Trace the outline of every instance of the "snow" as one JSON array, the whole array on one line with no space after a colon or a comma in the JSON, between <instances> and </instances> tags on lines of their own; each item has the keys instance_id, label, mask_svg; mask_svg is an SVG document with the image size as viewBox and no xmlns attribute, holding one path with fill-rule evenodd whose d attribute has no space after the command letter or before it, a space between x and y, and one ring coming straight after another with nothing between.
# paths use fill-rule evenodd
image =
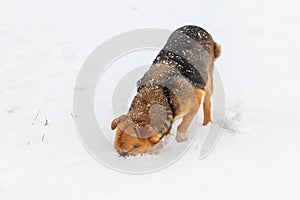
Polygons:
<instances>
[{"instance_id":1,"label":"snow","mask_svg":"<svg viewBox=\"0 0 300 200\"><path fill-rule=\"evenodd\" d=\"M37 1L3 0L0 3L0 172L0 199L104 199L128 199L137 198L150 199L183 198L216 199L299 199L298 189L300 184L300 152L298 126L300 118L298 112L300 107L299 84L300 71L298 65L297 48L300 43L299 36L300 32L298 2L292 0L284 1L219 1L215 0L207 1L192 0L182 1L149 1L127 0L120 1L70 0ZM72 95L76 77L85 59L97 46L114 35L134 29L150 27L174 30L185 24L195 24L203 27L222 45L223 53L217 62L216 67L222 78L225 89L227 110L223 135L213 152L203 160L199 160L200 136L182 158L169 167L151 174L133 175L117 172L103 166L91 157L82 146L76 133L72 115ZM46 120L50 123L45 126Z\"/></svg>"}]
</instances>

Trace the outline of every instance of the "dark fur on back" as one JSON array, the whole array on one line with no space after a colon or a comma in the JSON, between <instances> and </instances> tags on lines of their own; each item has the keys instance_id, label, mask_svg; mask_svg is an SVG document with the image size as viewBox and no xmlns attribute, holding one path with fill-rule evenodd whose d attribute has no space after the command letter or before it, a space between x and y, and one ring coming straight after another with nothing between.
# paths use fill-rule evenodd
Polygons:
<instances>
[{"instance_id":1,"label":"dark fur on back","mask_svg":"<svg viewBox=\"0 0 300 200\"><path fill-rule=\"evenodd\" d=\"M213 62L216 57L215 53L215 44L210 34L206 31L200 27L194 26L188 25L190 26L185 26L178 29L172 33L163 49L159 53L155 59L152 66L157 69L153 70L150 69L138 83L138 87L140 87L150 82L151 82L151 78L155 77L158 71L156 64L163 63L167 64L168 66L172 66L174 71L170 74L171 76L178 75L178 73L186 78L192 84L200 89L204 89L206 85L208 80L207 67L213 64ZM215 55L215 57L213 57L210 55Z\"/></svg>"}]
</instances>

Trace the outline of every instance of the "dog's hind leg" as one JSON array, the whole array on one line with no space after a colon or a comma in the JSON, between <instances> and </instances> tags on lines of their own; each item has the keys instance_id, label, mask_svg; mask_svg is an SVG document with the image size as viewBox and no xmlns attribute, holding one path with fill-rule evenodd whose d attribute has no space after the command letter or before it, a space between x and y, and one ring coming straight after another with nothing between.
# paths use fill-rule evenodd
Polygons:
<instances>
[{"instance_id":1,"label":"dog's hind leg","mask_svg":"<svg viewBox=\"0 0 300 200\"><path fill-rule=\"evenodd\" d=\"M203 124L204 126L208 124L210 121L211 123L211 95L209 91L207 92L206 93L204 97L203 109L204 113L204 117Z\"/></svg>"},{"instance_id":2,"label":"dog's hind leg","mask_svg":"<svg viewBox=\"0 0 300 200\"><path fill-rule=\"evenodd\" d=\"M204 116L203 124L204 126L208 124L208 123L212 121L211 118L211 97L213 90L213 82L212 78L213 79L211 74L210 73L210 77L207 87L205 89L205 93L203 106Z\"/></svg>"},{"instance_id":3,"label":"dog's hind leg","mask_svg":"<svg viewBox=\"0 0 300 200\"><path fill-rule=\"evenodd\" d=\"M211 96L213 92L213 73L214 65L211 65L210 69L209 67L209 72L208 74L209 78L207 86L205 88L205 93L203 106L204 116L203 124L204 126L208 124L208 123L212 121L211 116Z\"/></svg>"}]
</instances>

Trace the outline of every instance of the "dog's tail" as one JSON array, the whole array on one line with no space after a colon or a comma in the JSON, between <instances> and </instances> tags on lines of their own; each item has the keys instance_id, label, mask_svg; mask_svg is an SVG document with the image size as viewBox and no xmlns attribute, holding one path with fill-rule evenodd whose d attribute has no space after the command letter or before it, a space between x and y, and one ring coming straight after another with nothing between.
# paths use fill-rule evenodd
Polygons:
<instances>
[{"instance_id":1,"label":"dog's tail","mask_svg":"<svg viewBox=\"0 0 300 200\"><path fill-rule=\"evenodd\" d=\"M221 54L221 46L215 42L214 43L214 51L215 59L217 59Z\"/></svg>"}]
</instances>

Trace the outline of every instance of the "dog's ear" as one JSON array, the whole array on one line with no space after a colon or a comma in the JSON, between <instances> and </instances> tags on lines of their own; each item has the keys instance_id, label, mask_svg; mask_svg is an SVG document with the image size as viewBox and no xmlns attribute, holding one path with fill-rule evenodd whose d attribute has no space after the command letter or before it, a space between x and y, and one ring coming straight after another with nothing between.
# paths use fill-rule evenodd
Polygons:
<instances>
[{"instance_id":1,"label":"dog's ear","mask_svg":"<svg viewBox=\"0 0 300 200\"><path fill-rule=\"evenodd\" d=\"M140 127L136 127L136 131L138 139L139 138L147 138L149 127L150 126L138 126Z\"/></svg>"},{"instance_id":2,"label":"dog's ear","mask_svg":"<svg viewBox=\"0 0 300 200\"><path fill-rule=\"evenodd\" d=\"M154 135L155 133L154 129L149 125L145 126L136 127L137 137L140 138L148 138Z\"/></svg>"},{"instance_id":3,"label":"dog's ear","mask_svg":"<svg viewBox=\"0 0 300 200\"><path fill-rule=\"evenodd\" d=\"M123 121L124 121L128 118L127 117L126 115L123 115L119 117L114 119L111 123L111 129L114 130L118 125L120 123Z\"/></svg>"}]
</instances>

